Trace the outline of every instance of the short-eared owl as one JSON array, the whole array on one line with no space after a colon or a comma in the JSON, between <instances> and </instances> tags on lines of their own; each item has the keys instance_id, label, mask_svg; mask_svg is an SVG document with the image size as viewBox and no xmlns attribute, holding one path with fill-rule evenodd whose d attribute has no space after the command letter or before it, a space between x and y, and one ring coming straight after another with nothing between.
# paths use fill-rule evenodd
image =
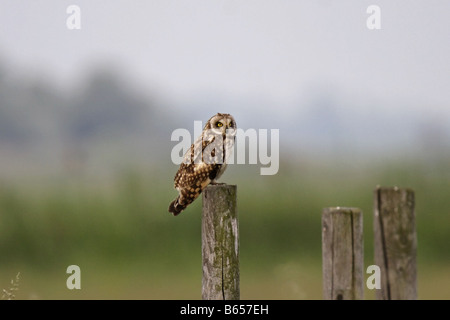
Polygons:
<instances>
[{"instance_id":1,"label":"short-eared owl","mask_svg":"<svg viewBox=\"0 0 450 320\"><path fill-rule=\"evenodd\" d=\"M176 216L180 213L191 203L192 203L209 184L215 184L217 179L222 175L226 168L228 158L233 149L236 132L236 124L234 118L229 114L218 113L209 119L204 128L202 133L191 146L184 156L183 160L175 176L175 187L179 193L178 197L170 203L168 210Z\"/></svg>"}]
</instances>

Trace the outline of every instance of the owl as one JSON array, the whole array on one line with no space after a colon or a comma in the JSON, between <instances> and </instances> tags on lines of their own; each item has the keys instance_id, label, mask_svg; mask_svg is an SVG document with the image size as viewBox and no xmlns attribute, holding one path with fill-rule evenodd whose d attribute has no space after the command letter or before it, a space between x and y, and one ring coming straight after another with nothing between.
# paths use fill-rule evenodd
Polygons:
<instances>
[{"instance_id":1,"label":"owl","mask_svg":"<svg viewBox=\"0 0 450 320\"><path fill-rule=\"evenodd\" d=\"M236 130L236 123L233 117L229 114L217 113L208 120L201 134L191 146L184 156L183 160L174 178L174 187L178 190L179 194L177 198L170 203L168 210L175 216L181 213L188 205L192 203L209 184L217 184L216 181L224 172L227 166L227 160L232 152L234 145Z\"/></svg>"}]
</instances>

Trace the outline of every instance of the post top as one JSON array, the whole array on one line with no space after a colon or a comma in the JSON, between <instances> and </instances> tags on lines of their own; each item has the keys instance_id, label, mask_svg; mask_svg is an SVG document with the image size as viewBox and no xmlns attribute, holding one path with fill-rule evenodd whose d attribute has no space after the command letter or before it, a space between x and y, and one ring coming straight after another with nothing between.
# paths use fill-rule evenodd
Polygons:
<instances>
[{"instance_id":1,"label":"post top","mask_svg":"<svg viewBox=\"0 0 450 320\"><path fill-rule=\"evenodd\" d=\"M359 208L355 207L343 207L337 206L339 207L329 207L323 208L323 210L322 212L326 214L333 213L354 214L360 213L363 211Z\"/></svg>"},{"instance_id":2,"label":"post top","mask_svg":"<svg viewBox=\"0 0 450 320\"><path fill-rule=\"evenodd\" d=\"M380 191L391 192L389 191L398 192L403 192L414 193L414 190L410 188L401 188L397 186L383 187L384 186L377 185L375 190L376 192Z\"/></svg>"},{"instance_id":3,"label":"post top","mask_svg":"<svg viewBox=\"0 0 450 320\"><path fill-rule=\"evenodd\" d=\"M215 184L210 184L205 188L235 188L238 186L236 185L232 185L224 183L219 183Z\"/></svg>"}]
</instances>

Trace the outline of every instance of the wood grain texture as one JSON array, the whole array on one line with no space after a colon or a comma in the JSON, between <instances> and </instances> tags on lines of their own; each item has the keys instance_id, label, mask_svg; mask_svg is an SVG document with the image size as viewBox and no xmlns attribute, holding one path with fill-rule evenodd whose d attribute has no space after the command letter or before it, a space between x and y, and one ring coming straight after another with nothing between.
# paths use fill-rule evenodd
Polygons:
<instances>
[{"instance_id":1,"label":"wood grain texture","mask_svg":"<svg viewBox=\"0 0 450 320\"><path fill-rule=\"evenodd\" d=\"M374 243L375 263L380 267L381 275L381 289L376 291L376 298L382 300L413 300L417 299L417 273L416 262L417 240L415 224L415 199L414 192L409 189L401 189L396 187L388 188L377 187L374 193Z\"/></svg>"},{"instance_id":2,"label":"wood grain texture","mask_svg":"<svg viewBox=\"0 0 450 320\"><path fill-rule=\"evenodd\" d=\"M237 187L234 185L209 185L203 192L202 235L202 257L203 263L202 296L202 300L240 300L239 273L239 232L236 203L237 193Z\"/></svg>"},{"instance_id":3,"label":"wood grain texture","mask_svg":"<svg viewBox=\"0 0 450 320\"><path fill-rule=\"evenodd\" d=\"M362 213L360 209L355 208L331 207L323 209L322 216L322 248L323 270L323 289L324 299L329 300L356 300L363 299L364 291L363 266L363 232Z\"/></svg>"}]
</instances>

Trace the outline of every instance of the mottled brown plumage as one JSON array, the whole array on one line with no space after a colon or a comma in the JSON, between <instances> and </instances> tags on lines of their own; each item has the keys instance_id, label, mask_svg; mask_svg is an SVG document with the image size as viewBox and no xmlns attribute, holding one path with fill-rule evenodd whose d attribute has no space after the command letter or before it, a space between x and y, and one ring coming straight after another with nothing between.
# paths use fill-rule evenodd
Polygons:
<instances>
[{"instance_id":1,"label":"mottled brown plumage","mask_svg":"<svg viewBox=\"0 0 450 320\"><path fill-rule=\"evenodd\" d=\"M192 145L186 154L175 176L174 185L179 193L178 197L169 204L169 212L173 213L175 216L182 212L189 204L193 202L210 183L214 183L221 176L225 170L227 165L227 160L233 148L236 131L236 124L234 118L229 114L224 114L218 113L209 119L204 128L202 133Z\"/></svg>"}]
</instances>

